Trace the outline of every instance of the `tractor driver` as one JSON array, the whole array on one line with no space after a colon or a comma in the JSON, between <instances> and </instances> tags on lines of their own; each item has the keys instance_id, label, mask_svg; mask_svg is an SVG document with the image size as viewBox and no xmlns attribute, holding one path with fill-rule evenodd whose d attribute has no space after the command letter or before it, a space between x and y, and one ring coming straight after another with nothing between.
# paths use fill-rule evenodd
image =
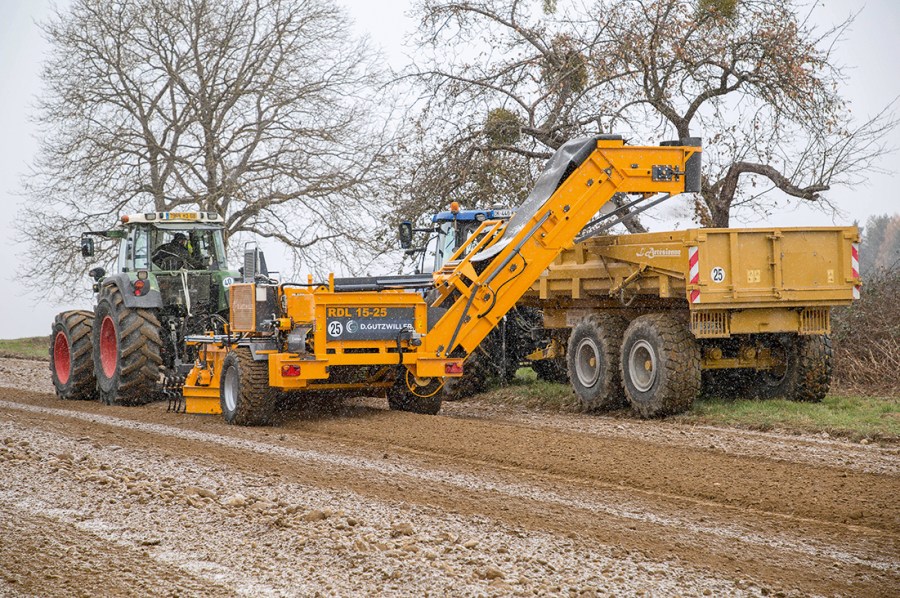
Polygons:
<instances>
[{"instance_id":1,"label":"tractor driver","mask_svg":"<svg viewBox=\"0 0 900 598\"><path fill-rule=\"evenodd\" d=\"M168 242L161 245L157 248L153 255L152 261L162 270L176 270L184 268L191 269L196 269L198 265L194 259L188 246L188 237L183 233L179 232L174 234L173 238Z\"/></svg>"}]
</instances>

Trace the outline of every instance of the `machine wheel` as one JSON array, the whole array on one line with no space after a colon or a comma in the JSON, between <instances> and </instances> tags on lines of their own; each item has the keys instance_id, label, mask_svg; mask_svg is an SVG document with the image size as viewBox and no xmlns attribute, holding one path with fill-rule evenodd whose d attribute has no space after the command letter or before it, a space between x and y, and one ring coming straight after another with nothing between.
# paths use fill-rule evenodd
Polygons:
<instances>
[{"instance_id":1,"label":"machine wheel","mask_svg":"<svg viewBox=\"0 0 900 598\"><path fill-rule=\"evenodd\" d=\"M404 369L388 392L388 404L390 409L430 415L435 415L440 411L442 402L442 384L440 379L436 378L421 379L413 377L409 370Z\"/></svg>"},{"instance_id":2,"label":"machine wheel","mask_svg":"<svg viewBox=\"0 0 900 598\"><path fill-rule=\"evenodd\" d=\"M151 310L127 308L121 293L115 286L107 286L102 288L95 314L92 335L94 370L100 398L105 404L134 405L144 404L155 399L159 389L161 367L163 362L161 356L162 342L159 334L160 322Z\"/></svg>"},{"instance_id":3,"label":"machine wheel","mask_svg":"<svg viewBox=\"0 0 900 598\"><path fill-rule=\"evenodd\" d=\"M627 323L623 318L610 314L599 313L590 315L582 319L573 329L569 339L566 354L568 376L576 395L585 409L592 410L609 409L624 405L625 401L621 382L619 362L622 339Z\"/></svg>"},{"instance_id":4,"label":"machine wheel","mask_svg":"<svg viewBox=\"0 0 900 598\"><path fill-rule=\"evenodd\" d=\"M649 314L634 319L625 332L620 355L620 367L626 395L632 407L641 417L648 418L683 412L691 406L701 387L700 352L698 344L686 324L665 314Z\"/></svg>"},{"instance_id":5,"label":"machine wheel","mask_svg":"<svg viewBox=\"0 0 900 598\"><path fill-rule=\"evenodd\" d=\"M85 400L95 398L96 386L91 338L94 314L89 311L68 311L57 315L53 324L49 352L51 376L58 398L66 400Z\"/></svg>"},{"instance_id":6,"label":"machine wheel","mask_svg":"<svg viewBox=\"0 0 900 598\"><path fill-rule=\"evenodd\" d=\"M456 401L478 394L487 390L491 374L491 364L489 358L480 347L474 350L465 361L463 376L454 378L446 378L441 392L443 400Z\"/></svg>"},{"instance_id":7,"label":"machine wheel","mask_svg":"<svg viewBox=\"0 0 900 598\"><path fill-rule=\"evenodd\" d=\"M254 361L250 349L238 348L228 353L224 360L220 380L220 402L222 413L226 423L235 425L248 426L269 425L277 406L278 394L269 384L268 361Z\"/></svg>"},{"instance_id":8,"label":"machine wheel","mask_svg":"<svg viewBox=\"0 0 900 598\"><path fill-rule=\"evenodd\" d=\"M829 335L780 335L771 345L774 354L784 361L783 367L772 370L759 372L756 377L755 392L757 397L763 399L780 398L801 402L821 402L827 394L830 384L833 366L831 341Z\"/></svg>"}]
</instances>

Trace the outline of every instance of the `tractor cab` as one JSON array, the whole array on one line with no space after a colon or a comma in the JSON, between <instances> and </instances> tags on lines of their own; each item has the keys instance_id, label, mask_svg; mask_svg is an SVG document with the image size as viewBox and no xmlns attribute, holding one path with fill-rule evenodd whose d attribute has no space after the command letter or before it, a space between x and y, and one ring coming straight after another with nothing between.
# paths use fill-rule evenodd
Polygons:
<instances>
[{"instance_id":1,"label":"tractor cab","mask_svg":"<svg viewBox=\"0 0 900 598\"><path fill-rule=\"evenodd\" d=\"M227 270L223 220L220 215L210 212L151 212L122 215L120 227L114 230L85 232L82 236L82 254L87 258L94 254L93 236L118 240L119 244L114 273L108 276L103 268L95 268L90 273L96 279L95 292L106 281L113 279L125 296L138 307L155 307L188 315L219 312L227 308L224 289L238 274Z\"/></svg>"},{"instance_id":2,"label":"tractor cab","mask_svg":"<svg viewBox=\"0 0 900 598\"><path fill-rule=\"evenodd\" d=\"M418 270L423 272L440 270L448 259L464 244L477 242L477 239L469 239L475 231L485 220L508 220L514 213L513 209L499 207L462 210L457 202L452 202L449 210L436 213L432 217L433 227L428 229L412 229L410 223L401 223L401 243L404 237L403 227L408 227L412 230L431 233L422 248L409 250L413 253L421 253L421 259Z\"/></svg>"},{"instance_id":3,"label":"tractor cab","mask_svg":"<svg viewBox=\"0 0 900 598\"><path fill-rule=\"evenodd\" d=\"M120 245L117 266L119 272L146 270L157 272L182 270L203 271L224 270L226 265L223 226L218 221L194 222L165 221L155 222L139 222L129 222L125 239Z\"/></svg>"}]
</instances>

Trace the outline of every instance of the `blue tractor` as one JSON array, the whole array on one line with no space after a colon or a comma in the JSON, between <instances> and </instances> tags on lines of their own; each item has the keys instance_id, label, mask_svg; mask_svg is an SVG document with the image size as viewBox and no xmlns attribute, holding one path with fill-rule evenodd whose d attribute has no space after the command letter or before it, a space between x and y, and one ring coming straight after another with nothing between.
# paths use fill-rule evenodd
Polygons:
<instances>
[{"instance_id":1,"label":"blue tractor","mask_svg":"<svg viewBox=\"0 0 900 598\"><path fill-rule=\"evenodd\" d=\"M484 391L492 384L504 384L510 382L521 365L532 365L540 375L541 365L525 362L525 356L533 352L542 343L544 335L541 312L531 308L520 307L511 310L500 324L467 359L463 377L446 380L443 392L445 400L456 400ZM401 246L407 249L407 254L417 256L417 270L422 273L440 270L445 263L485 220L508 220L515 210L501 207L477 209L462 209L453 201L449 210L436 213L431 218L432 227L414 229L411 223L405 222L400 227ZM413 232L427 233L422 247L412 248Z\"/></svg>"}]
</instances>

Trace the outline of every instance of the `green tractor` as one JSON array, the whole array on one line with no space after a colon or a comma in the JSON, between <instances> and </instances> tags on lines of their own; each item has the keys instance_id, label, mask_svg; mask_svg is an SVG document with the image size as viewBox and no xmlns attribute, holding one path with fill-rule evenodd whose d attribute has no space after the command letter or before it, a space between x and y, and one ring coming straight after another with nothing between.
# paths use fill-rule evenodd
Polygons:
<instances>
[{"instance_id":1,"label":"green tractor","mask_svg":"<svg viewBox=\"0 0 900 598\"><path fill-rule=\"evenodd\" d=\"M49 353L52 378L58 397L69 400L98 399L107 404L132 405L145 403L168 395L171 400L179 398L181 386L196 357L194 348L183 343L185 335L224 330L228 312L228 287L240 274L227 270L222 216L211 212L153 212L122 216L120 226L112 230L84 232L81 237L81 253L86 259L94 256L94 237L118 241L118 256L113 274L99 266L90 270L97 302L93 311L77 310L58 313L53 324Z\"/></svg>"}]
</instances>

